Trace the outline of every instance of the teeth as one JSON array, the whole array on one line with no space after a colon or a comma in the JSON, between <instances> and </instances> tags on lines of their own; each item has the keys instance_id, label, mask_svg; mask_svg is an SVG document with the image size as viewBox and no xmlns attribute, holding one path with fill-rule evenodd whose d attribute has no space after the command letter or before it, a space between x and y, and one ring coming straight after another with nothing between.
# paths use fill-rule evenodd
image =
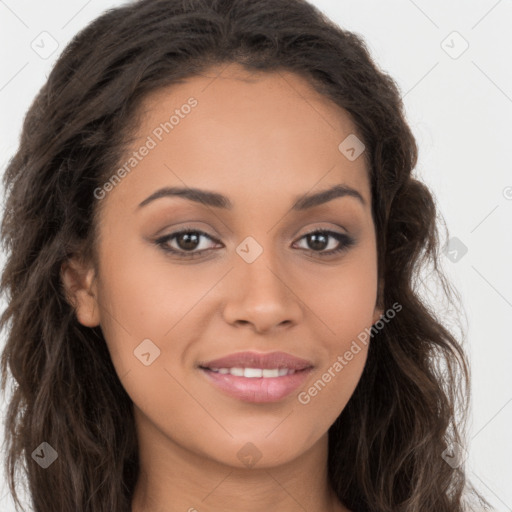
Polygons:
<instances>
[{"instance_id":1,"label":"teeth","mask_svg":"<svg viewBox=\"0 0 512 512\"><path fill-rule=\"evenodd\" d=\"M293 375L296 370L284 368L276 369L243 368L239 367L234 367L232 368L210 368L210 370L221 374L230 374L236 376L242 376L248 378L272 378L284 376L289 375Z\"/></svg>"},{"instance_id":2,"label":"teeth","mask_svg":"<svg viewBox=\"0 0 512 512\"><path fill-rule=\"evenodd\" d=\"M243 376L246 377L251 378L262 377L263 375L263 370L261 369L249 368L245 368L243 371Z\"/></svg>"}]
</instances>

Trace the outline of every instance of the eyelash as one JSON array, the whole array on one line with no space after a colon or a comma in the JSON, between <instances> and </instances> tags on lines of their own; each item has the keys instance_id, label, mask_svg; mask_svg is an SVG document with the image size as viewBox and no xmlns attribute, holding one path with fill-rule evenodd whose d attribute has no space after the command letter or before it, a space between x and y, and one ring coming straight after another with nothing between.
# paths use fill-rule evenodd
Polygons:
<instances>
[{"instance_id":1,"label":"eyelash","mask_svg":"<svg viewBox=\"0 0 512 512\"><path fill-rule=\"evenodd\" d=\"M178 256L184 259L193 259L201 256L201 254L214 249L205 249L198 251L187 251L170 248L167 243L180 235L191 233L206 237L219 244L220 242L203 231L198 229L186 228L155 240L155 243L164 251ZM325 252L303 249L309 252L317 254L321 257L325 257L346 251L355 244L355 240L351 237L345 234L325 229L317 229L306 233L298 240L301 240L313 234L325 234L331 236L337 240L340 244L338 248Z\"/></svg>"}]
</instances>

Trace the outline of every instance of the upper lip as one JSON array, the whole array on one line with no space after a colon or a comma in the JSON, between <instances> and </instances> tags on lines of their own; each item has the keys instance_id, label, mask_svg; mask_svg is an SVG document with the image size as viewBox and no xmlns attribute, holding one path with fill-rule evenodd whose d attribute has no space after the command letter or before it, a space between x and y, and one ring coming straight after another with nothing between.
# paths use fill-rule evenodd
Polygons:
<instances>
[{"instance_id":1,"label":"upper lip","mask_svg":"<svg viewBox=\"0 0 512 512\"><path fill-rule=\"evenodd\" d=\"M255 352L238 352L213 360L198 364L203 368L231 368L235 367L269 369L283 368L300 370L312 367L314 365L309 361L284 352L261 353Z\"/></svg>"}]
</instances>

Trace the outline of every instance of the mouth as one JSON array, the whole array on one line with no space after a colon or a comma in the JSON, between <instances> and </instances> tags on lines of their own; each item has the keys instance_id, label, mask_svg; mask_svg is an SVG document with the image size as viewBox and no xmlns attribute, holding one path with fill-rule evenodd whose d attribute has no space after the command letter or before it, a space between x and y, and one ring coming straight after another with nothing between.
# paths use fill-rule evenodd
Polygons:
<instances>
[{"instance_id":1,"label":"mouth","mask_svg":"<svg viewBox=\"0 0 512 512\"><path fill-rule=\"evenodd\" d=\"M281 352L276 352L268 354L261 354L253 352L244 352L235 354L198 365L198 369L203 373L211 384L225 394L242 401L257 403L276 402L282 400L303 384L313 368L313 364L306 360Z\"/></svg>"},{"instance_id":2,"label":"mouth","mask_svg":"<svg viewBox=\"0 0 512 512\"><path fill-rule=\"evenodd\" d=\"M282 377L288 375L293 375L297 371L305 371L286 368L276 368L272 369L262 368L251 368L233 367L231 368L203 368L203 369L222 374L228 374L239 377L252 378L271 378Z\"/></svg>"}]
</instances>

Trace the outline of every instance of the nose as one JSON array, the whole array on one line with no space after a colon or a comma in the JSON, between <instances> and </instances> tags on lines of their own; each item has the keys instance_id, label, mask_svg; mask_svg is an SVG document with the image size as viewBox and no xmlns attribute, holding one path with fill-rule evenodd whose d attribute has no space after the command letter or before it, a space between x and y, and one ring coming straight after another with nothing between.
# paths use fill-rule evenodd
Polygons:
<instances>
[{"instance_id":1,"label":"nose","mask_svg":"<svg viewBox=\"0 0 512 512\"><path fill-rule=\"evenodd\" d=\"M285 272L268 251L264 251L253 263L248 263L237 256L235 263L235 269L230 273L229 282L226 287L226 299L223 313L225 321L234 326L249 325L255 332L262 333L293 326L299 323L302 317L303 310L297 283L292 282L289 272Z\"/></svg>"}]
</instances>

